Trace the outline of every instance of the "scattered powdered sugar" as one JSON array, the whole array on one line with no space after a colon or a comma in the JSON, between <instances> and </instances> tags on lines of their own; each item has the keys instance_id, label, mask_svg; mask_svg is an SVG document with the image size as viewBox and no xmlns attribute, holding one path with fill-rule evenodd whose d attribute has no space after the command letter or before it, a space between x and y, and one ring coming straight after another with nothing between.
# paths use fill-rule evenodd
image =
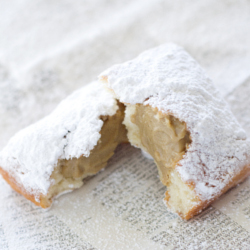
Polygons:
<instances>
[{"instance_id":1,"label":"scattered powdered sugar","mask_svg":"<svg viewBox=\"0 0 250 250\"><path fill-rule=\"evenodd\" d=\"M185 122L190 133L192 142L182 160L180 160L176 169L180 174L183 181L187 182L191 182L195 184L195 190L202 200L208 200L218 195L221 191L232 179L237 174L249 163L250 142L246 140L246 133L241 127L231 112L228 106L198 63L186 52L180 47L174 44L166 44L159 47L146 51L133 60L112 67L101 74L100 79L107 79L107 86L112 89L119 100L123 102L132 104L141 103L155 107L162 112L172 114L180 120Z\"/></svg>"},{"instance_id":2,"label":"scattered powdered sugar","mask_svg":"<svg viewBox=\"0 0 250 250\"><path fill-rule=\"evenodd\" d=\"M100 137L100 133L103 123L99 116L108 115L114 115L118 109L117 102L108 91L105 90L98 82L94 82L75 92L65 99L59 105L50 115L22 130L12 137L7 145L0 153L0 166L14 177L19 184L23 185L25 189L34 194L41 193L46 194L51 184L50 177L57 163L58 159L69 159L74 157L78 158L82 155L89 156L90 152L97 143Z\"/></svg>"}]
</instances>

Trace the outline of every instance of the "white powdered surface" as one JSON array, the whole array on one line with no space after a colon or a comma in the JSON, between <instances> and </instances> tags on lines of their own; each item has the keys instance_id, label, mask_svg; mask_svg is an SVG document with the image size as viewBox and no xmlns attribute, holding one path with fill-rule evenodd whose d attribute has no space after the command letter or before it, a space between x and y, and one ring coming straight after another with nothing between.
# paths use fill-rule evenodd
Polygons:
<instances>
[{"instance_id":1,"label":"white powdered surface","mask_svg":"<svg viewBox=\"0 0 250 250\"><path fill-rule=\"evenodd\" d=\"M218 4L217 0L194 1L176 0L132 0L122 1L98 0L86 0L83 5L81 0L71 2L67 0L57 1L23 0L2 0L0 8L0 127L0 150L4 147L12 136L19 130L49 114L58 104L62 100L72 92L85 84L94 80L99 73L116 63L120 63L133 58L143 51L167 42L174 42L182 46L203 66L224 96L249 77L250 53L250 35L249 4L247 0L234 1L222 0Z\"/></svg>"},{"instance_id":2,"label":"white powdered surface","mask_svg":"<svg viewBox=\"0 0 250 250\"><path fill-rule=\"evenodd\" d=\"M107 79L107 86L114 91L116 97L122 102L132 104L140 103L154 107L163 113L172 114L180 120L185 122L191 137L192 142L182 160L178 162L177 170L180 174L183 181L195 184L195 190L202 200L209 200L218 195L222 190L249 162L250 143L246 140L246 136L245 132L239 124L222 98L203 70L195 60L184 50L180 47L174 44L166 44L144 52L133 60L112 67L101 74L99 77Z\"/></svg>"},{"instance_id":3,"label":"white powdered surface","mask_svg":"<svg viewBox=\"0 0 250 250\"><path fill-rule=\"evenodd\" d=\"M6 146L10 138L21 129L39 120L52 112L61 100L87 83L96 80L97 75L108 67L131 59L146 50L168 42L174 42L185 48L203 67L224 96L230 93L230 105L239 122L250 135L250 97L249 69L250 61L250 2L246 0L205 0L201 1L181 0L129 0L123 1L101 0L59 0L2 0L0 4L0 150ZM162 201L166 187L161 184L157 174L157 169L154 163L143 158L140 151L127 145L118 150L106 169L90 180L81 188L56 200L50 210L45 211L35 206L13 190L0 178L0 250L61 249L142 250L163 249L217 249L222 250L233 249L250 250L250 184L249 179L227 194L193 221L184 222L173 214L167 211Z\"/></svg>"},{"instance_id":4,"label":"white powdered surface","mask_svg":"<svg viewBox=\"0 0 250 250\"><path fill-rule=\"evenodd\" d=\"M74 157L78 158L82 155L88 157L91 151L97 143L101 136L99 132L102 128L103 122L99 117L103 115L114 115L118 107L115 100L110 93L103 88L98 82L94 82L75 92L59 104L59 106L48 116L36 123L31 125L20 131L12 138L4 149L0 153L0 166L6 171L13 175L18 183L22 184L27 191L31 193L37 194L41 193L46 194L51 183L50 176L52 172L57 164L58 159L70 159Z\"/></svg>"}]
</instances>

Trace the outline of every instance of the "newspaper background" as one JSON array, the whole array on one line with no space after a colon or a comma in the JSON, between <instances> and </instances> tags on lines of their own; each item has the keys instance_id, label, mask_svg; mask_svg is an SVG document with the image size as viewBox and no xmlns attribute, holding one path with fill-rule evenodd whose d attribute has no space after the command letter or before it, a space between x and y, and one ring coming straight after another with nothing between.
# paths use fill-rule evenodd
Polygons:
<instances>
[{"instance_id":1,"label":"newspaper background","mask_svg":"<svg viewBox=\"0 0 250 250\"><path fill-rule=\"evenodd\" d=\"M158 0L116 1L108 0L64 1L1 0L0 6L0 149L5 145L10 137L20 129L45 116L66 96L76 89L95 79L101 71L115 63L119 63L132 58L144 50L166 42L175 42L184 47L207 71L228 102L237 118L250 136L250 97L250 1L244 0L164 1ZM121 145L105 170L87 181L82 188L57 199L52 207L46 211L36 207L14 191L0 178L0 249L156 249L250 249L250 179L231 190L200 215L188 222L183 221L175 215L167 211L162 201L166 189L159 181L157 170L153 162L144 158L139 150L127 145Z\"/></svg>"}]
</instances>

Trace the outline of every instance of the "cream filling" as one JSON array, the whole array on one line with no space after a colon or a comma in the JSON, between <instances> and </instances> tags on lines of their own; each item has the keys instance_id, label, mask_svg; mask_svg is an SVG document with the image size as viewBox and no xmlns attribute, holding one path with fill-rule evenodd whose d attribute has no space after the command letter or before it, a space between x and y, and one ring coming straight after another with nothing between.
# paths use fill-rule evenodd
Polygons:
<instances>
[{"instance_id":1,"label":"cream filling","mask_svg":"<svg viewBox=\"0 0 250 250\"><path fill-rule=\"evenodd\" d=\"M107 162L114 153L114 151L118 144L123 142L127 142L127 132L125 127L122 123L124 116L124 105L119 103L119 108L115 115L110 117L108 116L101 117L104 123L100 132L101 136L97 144L88 157L83 156L79 158L74 158L70 160L64 160L66 159L59 160L57 166L53 172L51 178L53 183L49 190L48 194L44 197L42 197L44 203L48 206L51 204L51 199L59 194L68 190L69 191L78 188L83 185L83 180L87 177L95 174L107 165Z\"/></svg>"},{"instance_id":2,"label":"cream filling","mask_svg":"<svg viewBox=\"0 0 250 250\"><path fill-rule=\"evenodd\" d=\"M134 145L149 153L153 157L158 169L160 179L164 185L168 187L166 194L166 199L168 204L171 209L180 214L186 214L197 202L197 198L191 186L190 186L183 182L175 169L176 164L181 160L191 142L190 135L186 128L186 124L173 116L164 114L148 105L137 104L135 105L128 105L126 109L124 123L127 128L129 141Z\"/></svg>"}]
</instances>

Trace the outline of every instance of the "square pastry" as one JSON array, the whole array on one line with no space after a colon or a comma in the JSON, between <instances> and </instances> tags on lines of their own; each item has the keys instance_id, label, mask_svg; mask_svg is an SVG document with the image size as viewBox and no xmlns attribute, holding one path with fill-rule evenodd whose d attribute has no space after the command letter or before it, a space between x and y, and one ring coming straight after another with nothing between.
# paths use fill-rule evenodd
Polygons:
<instances>
[{"instance_id":1,"label":"square pastry","mask_svg":"<svg viewBox=\"0 0 250 250\"><path fill-rule=\"evenodd\" d=\"M200 212L229 189L245 179L250 173L250 143L246 139L246 135L220 94L199 64L182 48L174 44L166 44L156 48L146 51L133 60L121 64L115 65L101 74L100 79L119 101L126 105L124 123L128 131L128 138L131 144L144 150L152 156L158 168L160 178L163 184L167 186L165 197L165 202L169 209L178 214L184 219L189 219Z\"/></svg>"}]
</instances>

